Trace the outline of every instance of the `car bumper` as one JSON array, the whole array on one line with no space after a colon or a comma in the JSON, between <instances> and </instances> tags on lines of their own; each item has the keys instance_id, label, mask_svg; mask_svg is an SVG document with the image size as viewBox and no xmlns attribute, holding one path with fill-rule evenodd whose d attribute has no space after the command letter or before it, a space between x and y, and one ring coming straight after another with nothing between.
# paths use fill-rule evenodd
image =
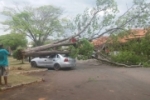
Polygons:
<instances>
[{"instance_id":1,"label":"car bumper","mask_svg":"<svg viewBox=\"0 0 150 100\"><path fill-rule=\"evenodd\" d=\"M65 68L70 67L71 68L76 67L76 64L73 64L67 63L65 64L61 64L61 68Z\"/></svg>"}]
</instances>

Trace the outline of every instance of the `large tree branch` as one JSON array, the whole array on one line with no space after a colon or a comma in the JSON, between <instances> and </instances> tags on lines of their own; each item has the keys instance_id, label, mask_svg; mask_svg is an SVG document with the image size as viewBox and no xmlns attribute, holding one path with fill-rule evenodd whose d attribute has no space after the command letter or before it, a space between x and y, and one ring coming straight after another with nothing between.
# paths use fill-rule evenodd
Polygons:
<instances>
[{"instance_id":1,"label":"large tree branch","mask_svg":"<svg viewBox=\"0 0 150 100\"><path fill-rule=\"evenodd\" d=\"M33 34L31 30L29 29L27 29L28 32L31 36L35 42L37 41L35 36Z\"/></svg>"},{"instance_id":2,"label":"large tree branch","mask_svg":"<svg viewBox=\"0 0 150 100\"><path fill-rule=\"evenodd\" d=\"M47 40L47 38L50 34L50 31L52 34L53 30L52 32L53 29L49 28L43 37L42 42L43 40L43 42Z\"/></svg>"},{"instance_id":3,"label":"large tree branch","mask_svg":"<svg viewBox=\"0 0 150 100\"><path fill-rule=\"evenodd\" d=\"M54 50L56 51L46 51L32 52L23 52L25 56L36 56L37 57L42 56L46 56L52 54L68 54L70 52L68 51L58 51Z\"/></svg>"},{"instance_id":4,"label":"large tree branch","mask_svg":"<svg viewBox=\"0 0 150 100\"><path fill-rule=\"evenodd\" d=\"M99 58L95 58L98 60L109 63L114 65L121 66L129 68L139 67L143 67L140 65L129 65L121 63L114 62L110 60L106 59Z\"/></svg>"},{"instance_id":5,"label":"large tree branch","mask_svg":"<svg viewBox=\"0 0 150 100\"><path fill-rule=\"evenodd\" d=\"M57 44L49 44L42 46L40 46L33 48L28 49L23 52L36 52L45 50L51 48L55 47L64 46L73 45L77 43L59 43Z\"/></svg>"},{"instance_id":6,"label":"large tree branch","mask_svg":"<svg viewBox=\"0 0 150 100\"><path fill-rule=\"evenodd\" d=\"M106 10L106 8L99 11L98 9L96 12L95 12L90 20L81 31L80 31L76 34L72 36L65 39L61 40L57 42L55 42L55 44L58 43L63 42L72 38L72 37L76 37L83 33L89 26L97 14L101 11Z\"/></svg>"}]
</instances>

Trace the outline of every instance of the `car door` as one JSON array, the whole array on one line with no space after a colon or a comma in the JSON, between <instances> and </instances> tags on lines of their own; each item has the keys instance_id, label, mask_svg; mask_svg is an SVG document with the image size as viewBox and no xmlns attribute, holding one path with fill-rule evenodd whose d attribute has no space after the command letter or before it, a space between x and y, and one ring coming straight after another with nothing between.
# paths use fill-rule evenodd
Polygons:
<instances>
[{"instance_id":1,"label":"car door","mask_svg":"<svg viewBox=\"0 0 150 100\"><path fill-rule=\"evenodd\" d=\"M47 56L45 57L40 57L40 60L37 62L39 62L41 66L46 67L48 62L48 57Z\"/></svg>"},{"instance_id":2,"label":"car door","mask_svg":"<svg viewBox=\"0 0 150 100\"><path fill-rule=\"evenodd\" d=\"M53 67L53 64L55 60L56 55L50 55L47 60L47 64L46 62L47 66L48 67Z\"/></svg>"}]
</instances>

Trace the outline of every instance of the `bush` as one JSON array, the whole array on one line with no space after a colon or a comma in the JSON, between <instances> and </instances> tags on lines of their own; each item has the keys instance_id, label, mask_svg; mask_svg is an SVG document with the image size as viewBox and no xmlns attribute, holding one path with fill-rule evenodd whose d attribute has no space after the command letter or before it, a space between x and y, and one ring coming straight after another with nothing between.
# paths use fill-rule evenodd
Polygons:
<instances>
[{"instance_id":1,"label":"bush","mask_svg":"<svg viewBox=\"0 0 150 100\"><path fill-rule=\"evenodd\" d=\"M70 56L73 58L76 58L78 56L78 52L79 52L78 48L73 47L75 46L71 46L69 48L70 52Z\"/></svg>"},{"instance_id":2,"label":"bush","mask_svg":"<svg viewBox=\"0 0 150 100\"><path fill-rule=\"evenodd\" d=\"M17 48L17 49L13 51L13 58L15 58L15 59L19 60L23 59L22 52L23 49L21 47Z\"/></svg>"},{"instance_id":3,"label":"bush","mask_svg":"<svg viewBox=\"0 0 150 100\"><path fill-rule=\"evenodd\" d=\"M82 39L81 41L74 46L70 46L69 51L70 49L70 56L74 58L76 58L80 60L83 59L81 60L85 60L91 57L92 53L93 55L94 48L93 44L92 44L86 39Z\"/></svg>"},{"instance_id":4,"label":"bush","mask_svg":"<svg viewBox=\"0 0 150 100\"><path fill-rule=\"evenodd\" d=\"M120 51L119 53L115 55L113 54L111 55L111 59L116 62L120 63L129 64L129 65L132 64L140 64L138 63L142 61L140 60L142 60L140 56L135 54L134 52L128 51Z\"/></svg>"},{"instance_id":5,"label":"bush","mask_svg":"<svg viewBox=\"0 0 150 100\"><path fill-rule=\"evenodd\" d=\"M110 47L109 46L110 50L114 51L116 50L120 52L116 55L111 55L111 57L113 61L127 64L137 64L141 63L142 65L146 67L150 67L150 61L149 63L150 57L150 45L149 47L150 41L150 30L147 30L146 36L142 38L136 39L137 38L133 39L132 39L125 43L121 44L120 43L117 39L115 39L116 38L120 37L118 36L117 36L113 39L118 42L114 42L113 43ZM124 34L121 33L119 34L124 36Z\"/></svg>"},{"instance_id":6,"label":"bush","mask_svg":"<svg viewBox=\"0 0 150 100\"><path fill-rule=\"evenodd\" d=\"M141 65L143 65L143 67L150 67L150 62L145 62Z\"/></svg>"}]
</instances>

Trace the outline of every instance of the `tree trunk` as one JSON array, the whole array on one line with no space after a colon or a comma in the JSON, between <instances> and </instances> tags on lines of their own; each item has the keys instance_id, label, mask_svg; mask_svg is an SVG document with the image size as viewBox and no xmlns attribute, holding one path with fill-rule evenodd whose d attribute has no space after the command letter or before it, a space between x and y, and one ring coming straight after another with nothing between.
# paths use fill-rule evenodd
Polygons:
<instances>
[{"instance_id":1,"label":"tree trunk","mask_svg":"<svg viewBox=\"0 0 150 100\"><path fill-rule=\"evenodd\" d=\"M67 53L62 51L61 52L59 51L48 51L50 52L46 51L42 51L44 50L45 50L56 47L63 46L74 45L77 43L59 43L57 44L49 44L45 45L32 48L28 49L23 51L23 54L27 56L32 55L36 55L45 54L58 53ZM41 51L42 52L39 52L37 51Z\"/></svg>"},{"instance_id":2,"label":"tree trunk","mask_svg":"<svg viewBox=\"0 0 150 100\"><path fill-rule=\"evenodd\" d=\"M58 51L54 50L56 51L46 51L32 52L24 52L24 55L27 56L35 56L33 57L46 56L52 54L68 54L70 52L68 51Z\"/></svg>"}]
</instances>

